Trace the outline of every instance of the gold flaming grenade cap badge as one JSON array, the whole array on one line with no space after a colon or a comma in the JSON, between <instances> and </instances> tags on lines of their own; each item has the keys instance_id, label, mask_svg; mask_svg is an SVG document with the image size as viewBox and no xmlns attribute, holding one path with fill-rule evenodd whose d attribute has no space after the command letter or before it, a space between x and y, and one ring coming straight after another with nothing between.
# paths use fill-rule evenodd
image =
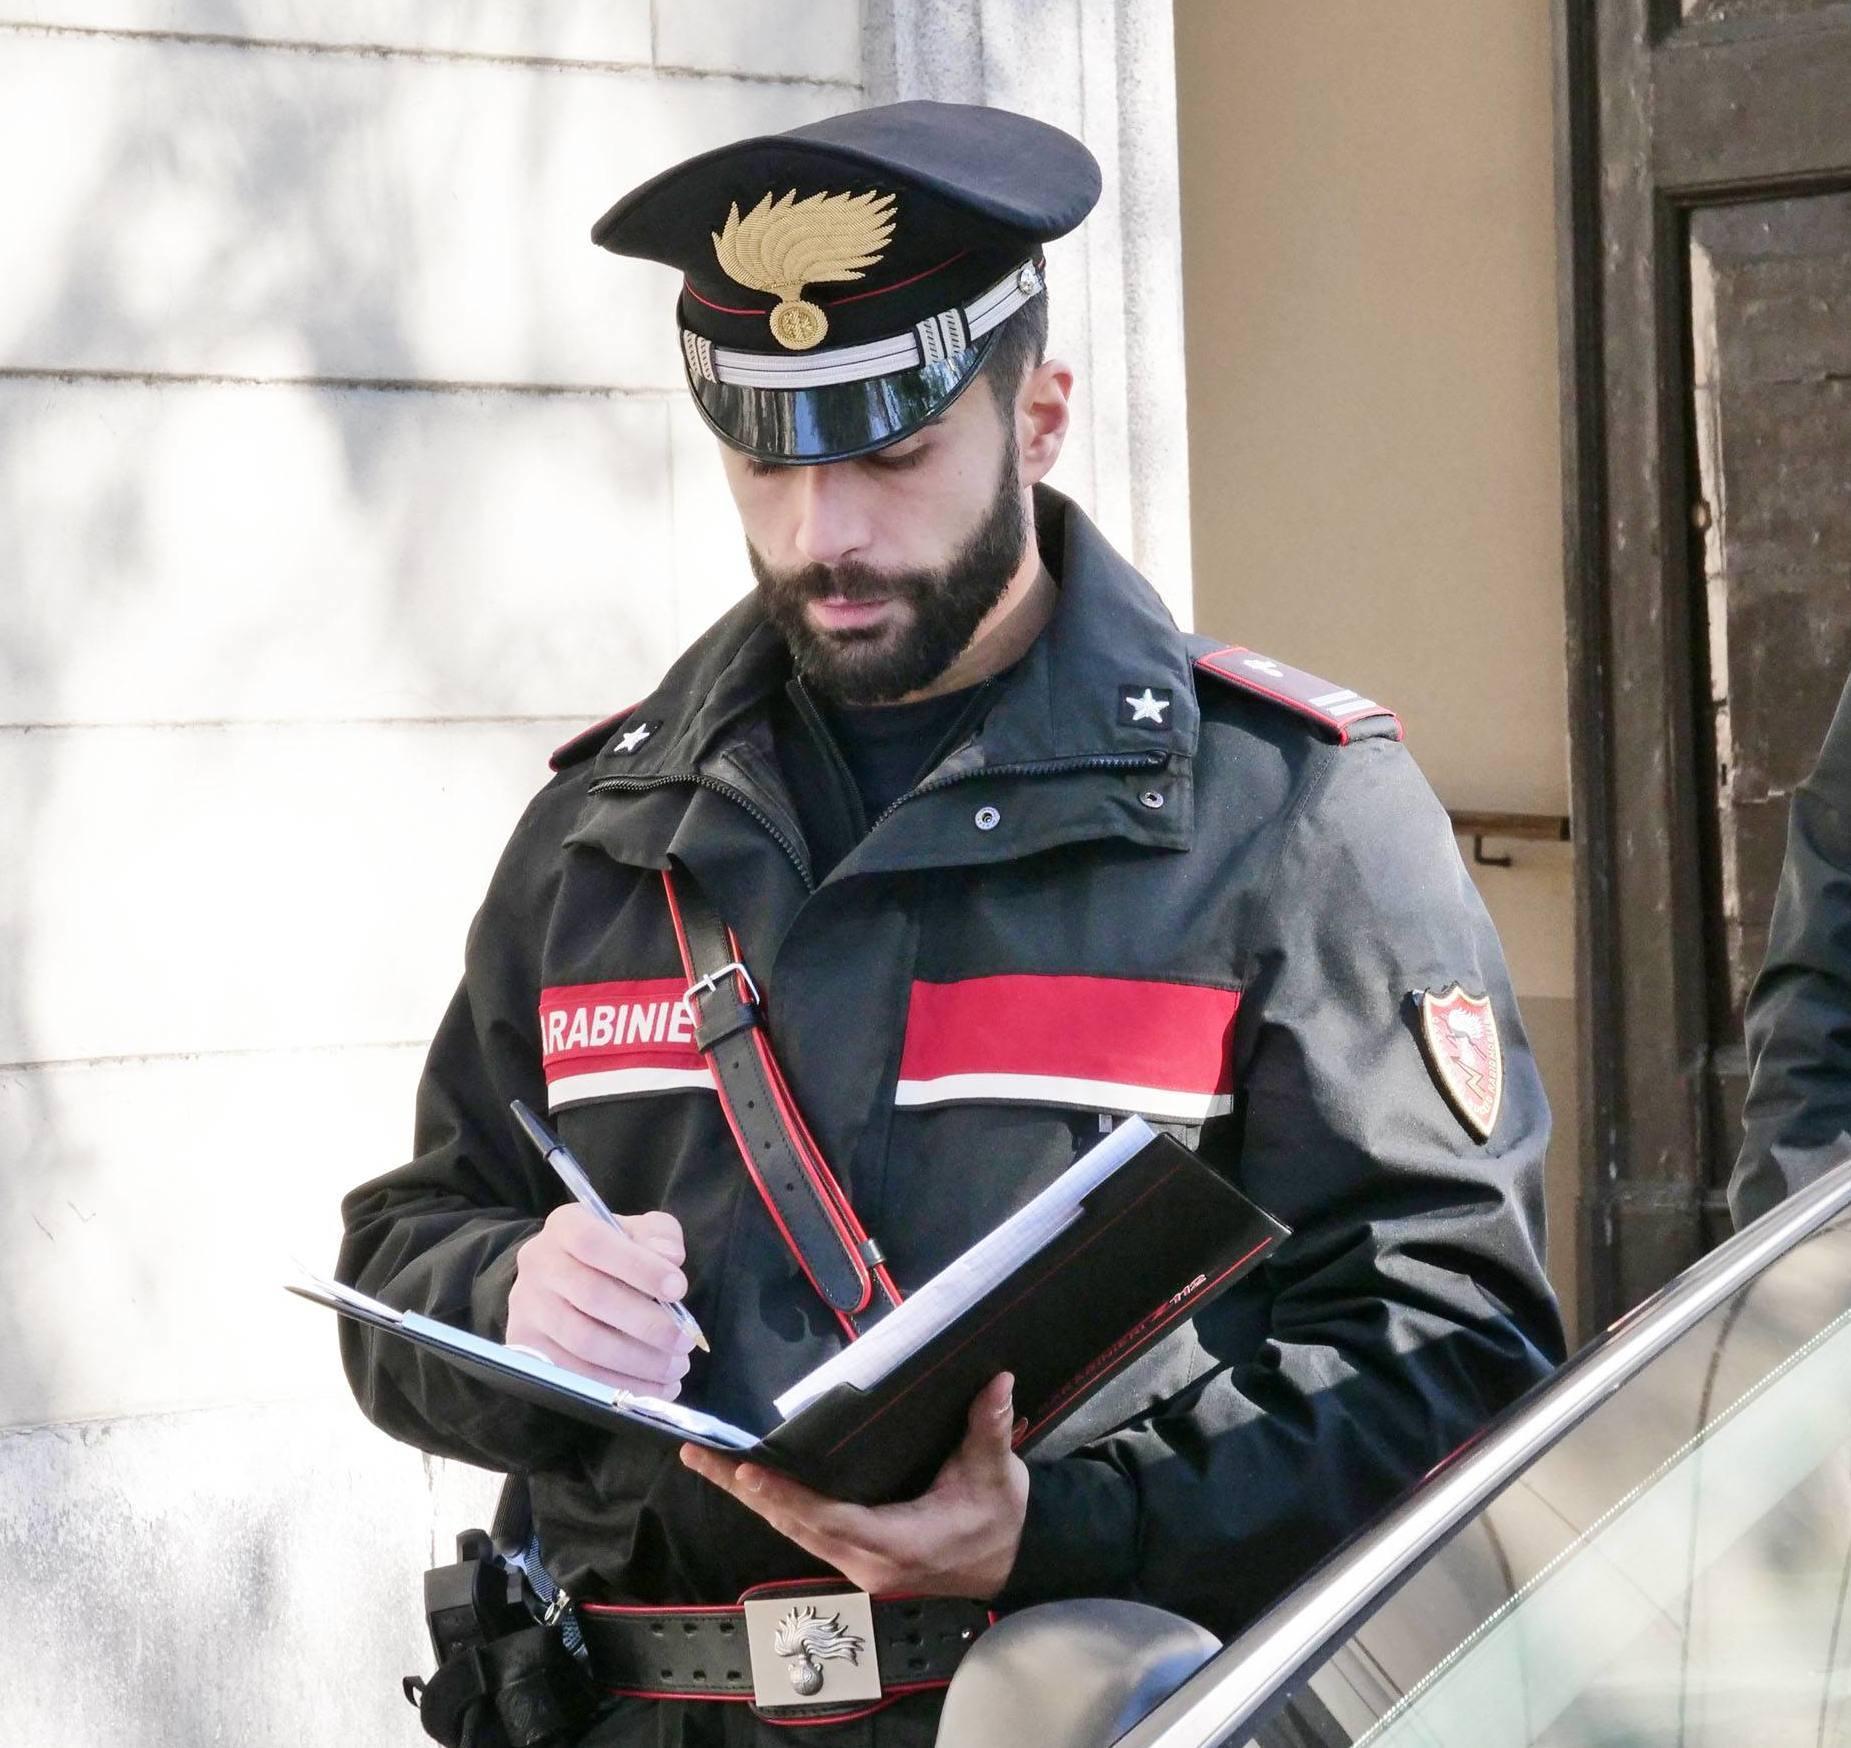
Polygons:
<instances>
[{"instance_id":1,"label":"gold flaming grenade cap badge","mask_svg":"<svg viewBox=\"0 0 1851 1748\"><path fill-rule=\"evenodd\" d=\"M769 315L771 333L788 350L806 350L820 343L829 328L824 310L801 296L807 285L855 281L880 260L893 234L895 197L891 194L816 194L799 201L793 188L776 202L768 191L743 218L733 202L722 233L710 233L720 266L737 283L780 299Z\"/></svg>"}]
</instances>

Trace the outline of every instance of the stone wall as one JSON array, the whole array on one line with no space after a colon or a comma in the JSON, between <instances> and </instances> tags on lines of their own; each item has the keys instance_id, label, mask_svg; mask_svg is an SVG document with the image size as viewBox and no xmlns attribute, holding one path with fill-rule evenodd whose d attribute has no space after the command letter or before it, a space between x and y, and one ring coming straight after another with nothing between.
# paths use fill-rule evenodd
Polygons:
<instances>
[{"instance_id":1,"label":"stone wall","mask_svg":"<svg viewBox=\"0 0 1851 1748\"><path fill-rule=\"evenodd\" d=\"M0 994L0 1666L16 1748L421 1741L396 1679L425 1665L417 1574L493 1497L494 1479L396 1446L362 1422L339 1377L327 1317L278 1291L293 1258L328 1265L342 1190L403 1158L420 1052L456 978L464 930L501 842L557 739L633 697L749 580L711 446L680 386L665 272L592 249L589 223L631 183L697 149L900 93L1011 101L1079 126L1107 162L1109 207L1056 267L1055 338L1082 369L1085 420L1062 480L1186 603L1188 580L1178 380L1168 6L1078 0L933 11L984 31L988 56L934 72L893 58L928 13L835 0L0 0ZM1055 79L1024 79L1020 28L1062 45Z\"/></svg>"},{"instance_id":2,"label":"stone wall","mask_svg":"<svg viewBox=\"0 0 1851 1748\"><path fill-rule=\"evenodd\" d=\"M1051 348L1079 366L1076 430L1053 481L1082 502L1105 531L1157 586L1181 625L1193 623L1174 37L1170 0L867 0L865 69L870 103L913 97L992 103L1037 116L1084 139L1102 164L1104 187L1098 209L1076 233L1049 246Z\"/></svg>"}]
</instances>

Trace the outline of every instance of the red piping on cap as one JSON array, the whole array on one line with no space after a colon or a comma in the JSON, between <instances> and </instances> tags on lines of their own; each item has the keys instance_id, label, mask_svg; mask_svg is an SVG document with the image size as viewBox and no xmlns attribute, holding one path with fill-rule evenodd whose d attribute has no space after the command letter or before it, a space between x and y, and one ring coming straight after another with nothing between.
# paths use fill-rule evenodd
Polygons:
<instances>
[{"instance_id":1,"label":"red piping on cap","mask_svg":"<svg viewBox=\"0 0 1851 1748\"><path fill-rule=\"evenodd\" d=\"M816 300L825 310L889 294L945 270L970 254L966 248L951 257L893 284L829 300ZM684 276L684 290L703 306L720 313L745 316L764 316L770 313L769 309L743 308L720 305L701 295Z\"/></svg>"},{"instance_id":2,"label":"red piping on cap","mask_svg":"<svg viewBox=\"0 0 1851 1748\"><path fill-rule=\"evenodd\" d=\"M719 305L701 295L684 276L684 290L699 303L708 308L721 313L745 316L769 316L770 308L742 308Z\"/></svg>"},{"instance_id":3,"label":"red piping on cap","mask_svg":"<svg viewBox=\"0 0 1851 1748\"><path fill-rule=\"evenodd\" d=\"M913 284L945 269L968 256L971 250L965 249L939 263L894 284L828 300L821 305L825 308L834 308L871 298L882 296Z\"/></svg>"}]
</instances>

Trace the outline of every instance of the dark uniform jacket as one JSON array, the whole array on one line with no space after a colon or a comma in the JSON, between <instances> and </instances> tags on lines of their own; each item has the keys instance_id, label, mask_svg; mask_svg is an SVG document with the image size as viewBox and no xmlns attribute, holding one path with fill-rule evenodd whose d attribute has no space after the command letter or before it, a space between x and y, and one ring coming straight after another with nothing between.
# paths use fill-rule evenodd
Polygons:
<instances>
[{"instance_id":1,"label":"dark uniform jacket","mask_svg":"<svg viewBox=\"0 0 1851 1748\"><path fill-rule=\"evenodd\" d=\"M1732 1213L1738 1226L1766 1211L1786 1195L1851 1155L1851 686L1848 681L1814 771L1794 793L1789 820L1788 844L1771 923L1768 955L1751 993L1745 1017L1751 1079L1744 1110L1745 1138L1729 1190Z\"/></svg>"},{"instance_id":2,"label":"dark uniform jacket","mask_svg":"<svg viewBox=\"0 0 1851 1748\"><path fill-rule=\"evenodd\" d=\"M522 817L470 933L463 983L436 1037L420 1089L415 1160L349 1196L340 1277L395 1304L499 1336L518 1250L564 1193L511 1125L509 1099L552 1104L562 1133L617 1210L670 1209L685 1227L691 1307L711 1339L683 1396L747 1427L773 1425L771 1398L840 1345L839 1326L796 1269L741 1166L676 1001L684 985L659 870L682 863L738 934L799 1106L904 1290L931 1274L1062 1170L1114 1115L1141 1110L1180 1134L1295 1231L1271 1263L1140 1359L1035 1454L1025 1536L1005 1605L1079 1594L1142 1597L1228 1632L1560 1359L1563 1337L1541 1258L1546 1107L1495 938L1439 806L1383 712L1339 730L1193 664L1217 645L1180 634L1154 593L1077 510L1041 492L1039 541L1060 593L1052 623L998 687L979 727L821 879L811 864L770 726L790 669L780 641L750 600L720 620L590 757L572 753ZM344 1327L348 1371L363 1408L382 1427L431 1451L529 1474L547 1561L575 1595L666 1602L730 1601L751 1583L816 1571L809 1559L679 1464L673 1445L644 1433L605 1435L511 1400L404 1344ZM1422 1054L1412 993L1457 983L1490 995L1507 1055L1501 1115L1482 1145L1455 1115Z\"/></svg>"}]
</instances>

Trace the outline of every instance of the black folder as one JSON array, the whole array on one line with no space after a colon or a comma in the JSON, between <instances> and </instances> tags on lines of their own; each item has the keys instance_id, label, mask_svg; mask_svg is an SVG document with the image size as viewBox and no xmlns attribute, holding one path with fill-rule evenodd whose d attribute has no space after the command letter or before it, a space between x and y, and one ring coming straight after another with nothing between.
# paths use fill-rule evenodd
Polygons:
<instances>
[{"instance_id":1,"label":"black folder","mask_svg":"<svg viewBox=\"0 0 1851 1748\"><path fill-rule=\"evenodd\" d=\"M870 1505L918 1495L963 1438L970 1401L1000 1371L1014 1373L1019 1450L1027 1451L1163 1334L1196 1313L1263 1259L1288 1231L1177 1141L1158 1133L1087 1194L1077 1217L870 1387L836 1383L760 1438L677 1404L654 1404L522 1352L417 1315L399 1313L347 1289L320 1283L290 1289L425 1347L486 1382L598 1426L639 1425L777 1469L832 1497Z\"/></svg>"}]
</instances>

